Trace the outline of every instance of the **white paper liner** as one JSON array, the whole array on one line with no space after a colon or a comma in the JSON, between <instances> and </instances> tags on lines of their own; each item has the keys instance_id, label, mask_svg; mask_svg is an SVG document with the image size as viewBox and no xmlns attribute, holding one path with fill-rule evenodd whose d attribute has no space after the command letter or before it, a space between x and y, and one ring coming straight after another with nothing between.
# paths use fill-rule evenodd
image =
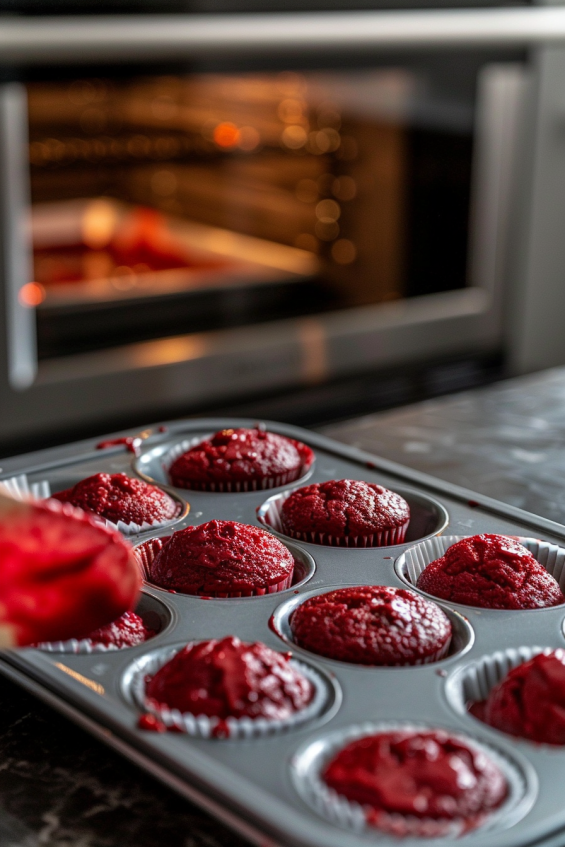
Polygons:
<instances>
[{"instance_id":1,"label":"white paper liner","mask_svg":"<svg viewBox=\"0 0 565 847\"><path fill-rule=\"evenodd\" d=\"M164 492L174 501L178 508L178 515L164 521L145 522L138 524L133 522L127 523L121 521L113 522L93 513L88 513L94 520L112 529L116 529L124 535L130 536L170 526L182 518L186 508L179 499L175 499L169 492ZM43 480L29 484L26 473L0 481L0 491L3 487L9 494L19 500L23 500L31 498L39 500L51 497L51 490L49 481Z\"/></svg>"},{"instance_id":2,"label":"white paper liner","mask_svg":"<svg viewBox=\"0 0 565 847\"><path fill-rule=\"evenodd\" d=\"M150 570L152 562L170 537L164 539L158 538L150 539L136 546L134 551L139 563L144 581L155 587L167 591L171 590L152 582ZM189 596L203 596L222 599L261 596L279 593L290 588L293 584L294 575L294 571L278 583L270 585L264 588L255 588L247 591L219 592L214 592L203 595L185 595ZM185 592L179 591L175 593L183 594Z\"/></svg>"},{"instance_id":3,"label":"white paper liner","mask_svg":"<svg viewBox=\"0 0 565 847\"><path fill-rule=\"evenodd\" d=\"M433 600L438 600L452 604L469 608L484 608L467 604L457 603L438 597L418 588L417 583L418 578L423 571L430 563L443 556L447 549L457 542L470 536L436 536L407 549L397 560L395 564L396 570L401 580L412 589ZM509 536L515 539L530 551L536 560L555 578L565 595L565 548L532 538L513 536ZM538 607L529 611L543 611L559 608L561 606ZM517 611L521 610L493 609L488 610L498 612Z\"/></svg>"},{"instance_id":4,"label":"white paper liner","mask_svg":"<svg viewBox=\"0 0 565 847\"><path fill-rule=\"evenodd\" d=\"M269 530L273 530L279 535L295 540L327 546L355 549L363 549L377 547L391 546L403 543L409 525L410 519L400 526L389 530L385 530L367 536L345 537L333 536L325 533L311 532L306 533L296 532L289 533L282 528L282 508L284 503L295 491L287 491L270 498L257 509L257 517L259 522Z\"/></svg>"},{"instance_id":5,"label":"white paper liner","mask_svg":"<svg viewBox=\"0 0 565 847\"><path fill-rule=\"evenodd\" d=\"M286 485L301 479L313 468L314 462L307 466L303 464L298 471L292 471L259 480L192 483L182 486L182 490L195 490L220 493L236 493L266 490ZM162 469L169 484L179 488L170 478L169 471L173 462L190 449L212 437L215 433L208 433L206 435L184 440L176 444L161 457Z\"/></svg>"},{"instance_id":6,"label":"white paper liner","mask_svg":"<svg viewBox=\"0 0 565 847\"><path fill-rule=\"evenodd\" d=\"M451 676L446 683L446 692L449 703L460 714L469 715L467 703L477 703L486 700L491 690L503 680L511 670L528 661L540 653L547 654L554 652L554 648L535 646L522 646L517 648L511 648L484 656L467 664Z\"/></svg>"},{"instance_id":7,"label":"white paper liner","mask_svg":"<svg viewBox=\"0 0 565 847\"><path fill-rule=\"evenodd\" d=\"M155 702L145 696L146 678L154 676L183 646L176 646L163 648L147 656L142 666L132 672L129 684L130 692L135 703L142 712L151 714L160 719L167 728L201 738L221 738L225 735L216 735L220 726L229 739L243 739L263 736L291 729L319 715L328 701L328 690L322 678L309 666L291 658L291 664L311 682L314 688L313 698L305 708L284 719L275 721L262 718L238 718L230 717L223 719L181 712L177 709L170 709L164 705L159 707Z\"/></svg>"},{"instance_id":8,"label":"white paper liner","mask_svg":"<svg viewBox=\"0 0 565 847\"><path fill-rule=\"evenodd\" d=\"M446 728L402 722L367 723L336 731L311 745L312 752L307 748L291 762L291 772L295 786L301 796L322 816L336 825L359 834L399 834L408 837L457 838L469 832L486 832L511 826L528 811L534 799L527 803L528 787L524 773L505 753L491 745ZM328 762L347 744L362 737L382 732L399 731L437 731L438 729L486 754L501 770L507 780L508 796L500 807L487 814L476 826L469 826L469 821L464 819L449 820L402 815L395 813L382 817L383 826L377 828L366 820L371 808L349 800L322 782L321 774Z\"/></svg>"}]
</instances>

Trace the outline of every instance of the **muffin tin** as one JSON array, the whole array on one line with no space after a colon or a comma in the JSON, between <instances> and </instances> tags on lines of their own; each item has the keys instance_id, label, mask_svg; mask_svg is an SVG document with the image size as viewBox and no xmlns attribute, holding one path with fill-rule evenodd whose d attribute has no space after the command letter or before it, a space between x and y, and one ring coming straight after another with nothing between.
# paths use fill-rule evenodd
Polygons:
<instances>
[{"instance_id":1,"label":"muffin tin","mask_svg":"<svg viewBox=\"0 0 565 847\"><path fill-rule=\"evenodd\" d=\"M443 544L437 535L461 536L490 532L525 537L545 551L547 544L565 547L564 527L300 429L266 421L267 429L308 443L317 458L308 475L309 483L341 478L365 479L398 491L411 502L414 519L405 544L380 548L338 548L289 540L280 531L277 508L289 491L304 484L304 478L280 489L239 493L208 493L175 489L177 496L190 503L190 513L171 527L143 533L132 540L148 550L154 538L164 537L180 527L218 518L265 526L287 544L301 564L295 585L282 592L255 597L207 599L172 593L146 583L138 610L160 630L147 644L121 650L84 652L79 641L52 645L50 650L26 649L2 653L0 670L184 795L197 802L261 847L360 847L371 843L398 844L396 839L359 825L359 813L340 815L314 790L318 765L339 745L376 726L395 724L448 729L491 751L511 774L512 802L484 826L462 836L463 842L479 846L560 845L565 838L565 808L561 797L565 770L565 748L551 748L512 738L481 723L465 711L465 701L475 691L486 692L505 670L542 649L564 647L565 606L530 611L502 612L439 602L454 624L454 641L448 656L434 663L409 667L375 668L329 660L292 645L289 617L296 605L311 595L347 585L378 584L406 587L413 546ZM265 735L216 739L175 732L157 733L138 728L141 710L135 682L144 669L187 642L230 635L264 642L281 652L292 647L295 660L315 673L324 694L319 708L306 720ZM186 420L153 429L136 459L121 445L97 452L92 441L5 460L0 480L25 474L28 486L47 481L54 491L98 471L136 473L166 486L162 460L178 442L197 440L220 428L256 425L257 421L226 419ZM404 845L461 843L455 832L440 838L403 838Z\"/></svg>"}]
</instances>

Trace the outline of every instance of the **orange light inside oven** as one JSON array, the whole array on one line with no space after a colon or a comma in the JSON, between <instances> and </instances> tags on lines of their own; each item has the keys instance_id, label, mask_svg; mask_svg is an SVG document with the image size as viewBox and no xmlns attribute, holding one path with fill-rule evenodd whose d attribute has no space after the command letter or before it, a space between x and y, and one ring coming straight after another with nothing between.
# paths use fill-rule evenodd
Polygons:
<instances>
[{"instance_id":1,"label":"orange light inside oven","mask_svg":"<svg viewBox=\"0 0 565 847\"><path fill-rule=\"evenodd\" d=\"M235 146L239 143L241 134L239 129L232 123L224 122L219 124L214 128L213 135L214 142L219 146L225 148L230 148Z\"/></svg>"},{"instance_id":2,"label":"orange light inside oven","mask_svg":"<svg viewBox=\"0 0 565 847\"><path fill-rule=\"evenodd\" d=\"M30 282L24 285L23 285L18 294L18 298L21 305L28 307L36 307L44 301L46 294L44 286L36 282Z\"/></svg>"}]
</instances>

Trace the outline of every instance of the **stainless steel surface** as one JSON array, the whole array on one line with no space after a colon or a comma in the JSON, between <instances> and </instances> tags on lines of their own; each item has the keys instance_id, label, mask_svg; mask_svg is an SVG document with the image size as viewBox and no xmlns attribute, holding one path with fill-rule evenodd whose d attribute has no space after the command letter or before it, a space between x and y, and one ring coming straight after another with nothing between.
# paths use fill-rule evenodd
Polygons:
<instances>
[{"instance_id":1,"label":"stainless steel surface","mask_svg":"<svg viewBox=\"0 0 565 847\"><path fill-rule=\"evenodd\" d=\"M213 742L171 734L143 733L137 727L137 711L121 696L120 685L127 667L148 650L143 646L103 655L58 655L29 650L4 655L1 666L25 674L25 684L62 708L124 753L191 797L194 793L248 835L260 843L354 847L368 843L366 838L336 828L308 808L290 783L289 760L304 744L323 740L329 731L343 731L364 721L404 721L442 726L471 735L490 746L513 752L540 781L533 807L519 823L496 835L501 847L519 847L536 841L549 842L565 825L561 792L565 754L508 738L453 708L445 695L445 685L455 671L492 650L531 644L563 647L563 607L506 613L466 607L465 615L476 637L471 649L428 665L405 668L361 668L308 655L312 664L333 673L345 696L339 711L321 726L314 723L283 735L241 744L236 741ZM449 532L460 536L485 531L522 535L534 534L555 543L565 543L565 528L470 492L293 427L269 424L270 429L307 441L318 455L313 481L345 476L377 481L392 488L411 482L411 487L439 499L449 514ZM206 600L145 588L150 595L165 599L177 612L177 622L150 643L149 649L195 638L215 637L232 632L245 639L259 639L280 650L288 645L269 627L270 616L293 597L293 588L277 595L237 600ZM316 560L317 572L305 587L309 591L347 583L402 585L394 570L394 556L408 546L355 550L301 544ZM90 441L25 457L15 457L4 462L6 476L21 471L43 478L70 470L87 475L98 470L126 470L131 456L120 448L94 453ZM221 494L182 492L191 502L191 520L203 522L213 517L256 523L255 512L269 493ZM219 420L175 422L166 433L152 435L148 447L236 424L249 425L251 421ZM465 837L469 844L492 847L492 837L479 831Z\"/></svg>"},{"instance_id":2,"label":"stainless steel surface","mask_svg":"<svg viewBox=\"0 0 565 847\"><path fill-rule=\"evenodd\" d=\"M220 50L226 56L268 55L278 51L293 53L318 50L385 49L393 47L484 46L525 46L548 42L557 43L565 41L565 10L560 7L540 8L525 8L373 12L221 15L99 17L86 19L66 17L4 19L0 26L0 46L4 62L89 62L96 59L120 61L135 59L207 58L211 52Z\"/></svg>"},{"instance_id":3,"label":"stainless steel surface","mask_svg":"<svg viewBox=\"0 0 565 847\"><path fill-rule=\"evenodd\" d=\"M565 525L565 369L561 368L498 383L489 387L466 392L326 427L323 431L329 436L360 449L372 452L411 467L415 472L432 474L448 482L466 486L486 496Z\"/></svg>"},{"instance_id":4,"label":"stainless steel surface","mask_svg":"<svg viewBox=\"0 0 565 847\"><path fill-rule=\"evenodd\" d=\"M6 344L6 373L9 390L20 391L29 387L36 377L37 367L35 319L34 311L19 300L21 287L33 278L28 226L29 198L29 176L27 158L28 127L27 118L27 99L25 85L15 82L0 84L0 183L2 187L0 203L0 237L2 245L2 276L4 287L4 303L0 305L0 320L4 319Z\"/></svg>"}]
</instances>

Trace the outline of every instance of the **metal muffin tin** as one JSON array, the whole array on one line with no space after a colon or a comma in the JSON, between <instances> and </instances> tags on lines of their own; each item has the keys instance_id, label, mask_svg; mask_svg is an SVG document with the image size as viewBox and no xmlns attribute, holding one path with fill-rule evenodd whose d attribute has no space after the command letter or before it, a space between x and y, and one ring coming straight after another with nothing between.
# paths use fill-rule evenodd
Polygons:
<instances>
[{"instance_id":1,"label":"metal muffin tin","mask_svg":"<svg viewBox=\"0 0 565 847\"><path fill-rule=\"evenodd\" d=\"M361 667L323 658L296 647L295 659L310 666L327 683L328 701L319 714L282 732L243 739L208 739L175 732L155 733L137 728L140 711L127 685L148 653L165 652L182 643L234 634L245 640L259 640L283 652L293 642L288 620L293 608L309 595L345 585L378 584L404 587L401 555L418 541L415 535L469 535L488 532L535 538L565 547L565 527L295 427L265 422L269 430L306 442L317 456L307 482L352 478L379 483L411 498L418 517L404 544L385 548L339 548L292 541L315 560L315 569L301 585L276 594L234 599L207 599L171 593L147 584L139 607L159 622L160 632L144 645L123 650L85 653L22 649L2 653L0 670L179 792L195 801L261 847L358 847L373 843L398 845L399 841L373 830L354 831L339 815L333 821L313 802L303 781L312 761L322 761L338 740L353 737L367 726L395 723L448 729L496 752L514 771L519 792L510 814L461 837L463 842L480 847L524 847L535 844L557 847L565 842L565 805L562 797L565 778L565 749L536 745L501 734L467 714L462 701L481 675L545 648L565 647L565 605L539 611L499 612L441 603L454 624L454 645L446 657L432 664L390 668ZM25 472L30 483L47 479L56 491L67 483L101 471L152 474L163 454L178 441L194 439L223 428L256 425L257 421L226 419L185 420L152 429L137 460L121 445L97 452L94 442L82 442L4 461L0 481ZM300 480L282 489L241 493L210 493L176 490L177 495L190 503L191 511L176 526L139 536L139 542L215 518L266 526L286 543L291 543L268 517L285 492L304 483ZM402 845L457 843L450 837L426 839L406 837Z\"/></svg>"}]
</instances>

